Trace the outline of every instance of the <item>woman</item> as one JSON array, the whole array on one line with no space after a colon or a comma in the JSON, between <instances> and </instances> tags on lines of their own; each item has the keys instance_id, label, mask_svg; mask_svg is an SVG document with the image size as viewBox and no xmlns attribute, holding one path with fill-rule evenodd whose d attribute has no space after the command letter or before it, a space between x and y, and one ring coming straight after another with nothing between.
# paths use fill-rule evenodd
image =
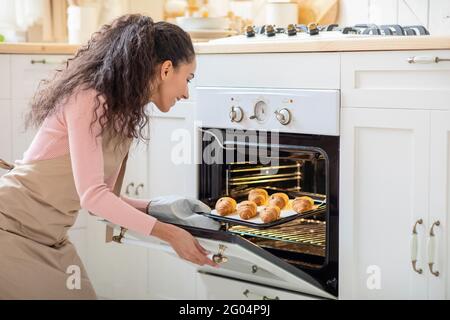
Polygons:
<instances>
[{"instance_id":1,"label":"woman","mask_svg":"<svg viewBox=\"0 0 450 320\"><path fill-rule=\"evenodd\" d=\"M164 223L151 216L154 208L155 213L170 213L171 207L181 207L186 211L209 210L207 206L196 200L171 198L148 201L119 197L112 192L133 138L140 138L148 120L145 114L145 106L151 101L163 112L167 112L179 100L188 98L188 84L194 76L196 65L194 49L189 36L177 26L164 22L154 23L151 18L139 15L128 15L118 19L95 34L87 46L81 49L56 76L36 93L27 123L40 128L23 159L14 166L3 161L3 167L12 170L0 179L0 299L29 299L65 298L95 299L95 293L74 247L67 239L67 231L75 222L79 209L83 208L114 223L144 235L153 235L169 243L180 257L200 265L217 266L207 256L205 249L186 231L171 224ZM67 285L69 276L68 270L74 266L81 269L81 285L75 288Z\"/></svg>"}]
</instances>

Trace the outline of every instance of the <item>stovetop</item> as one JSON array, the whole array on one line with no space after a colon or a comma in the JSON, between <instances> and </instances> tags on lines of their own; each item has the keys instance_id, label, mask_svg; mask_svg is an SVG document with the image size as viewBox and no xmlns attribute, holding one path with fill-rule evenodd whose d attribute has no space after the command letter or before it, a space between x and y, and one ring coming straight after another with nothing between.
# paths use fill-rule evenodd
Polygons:
<instances>
[{"instance_id":1,"label":"stovetop","mask_svg":"<svg viewBox=\"0 0 450 320\"><path fill-rule=\"evenodd\" d=\"M403 36L422 36L429 35L428 31L424 26L418 25L402 26L397 24L387 25L363 24L358 24L353 26L341 27L337 24L325 25L317 25L312 23L308 25L291 24L286 27L278 27L274 25L252 26L248 26L243 34L227 38L212 40L214 42L235 42L240 43L263 42L291 41L325 39L340 39L351 38L374 37Z\"/></svg>"}]
</instances>

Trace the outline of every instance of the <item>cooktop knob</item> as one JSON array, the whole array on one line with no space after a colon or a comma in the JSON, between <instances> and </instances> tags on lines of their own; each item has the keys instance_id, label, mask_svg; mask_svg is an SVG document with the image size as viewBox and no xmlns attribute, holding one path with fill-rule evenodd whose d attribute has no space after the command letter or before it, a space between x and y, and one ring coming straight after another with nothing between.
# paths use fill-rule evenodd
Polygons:
<instances>
[{"instance_id":1,"label":"cooktop knob","mask_svg":"<svg viewBox=\"0 0 450 320\"><path fill-rule=\"evenodd\" d=\"M246 29L246 36L249 37L254 37L255 35L255 31L253 26L247 26Z\"/></svg>"},{"instance_id":2,"label":"cooktop knob","mask_svg":"<svg viewBox=\"0 0 450 320\"><path fill-rule=\"evenodd\" d=\"M287 28L287 32L288 36L295 36L297 34L297 30L295 25L293 24L289 24Z\"/></svg>"},{"instance_id":3,"label":"cooktop knob","mask_svg":"<svg viewBox=\"0 0 450 320\"><path fill-rule=\"evenodd\" d=\"M314 35L320 34L319 33L319 31L318 27L316 23L310 23L309 25L308 23L307 30L308 28L308 32L311 36Z\"/></svg>"},{"instance_id":4,"label":"cooktop knob","mask_svg":"<svg viewBox=\"0 0 450 320\"><path fill-rule=\"evenodd\" d=\"M270 37L275 36L276 32L274 26L272 25L268 25L265 30L267 36Z\"/></svg>"},{"instance_id":5,"label":"cooktop knob","mask_svg":"<svg viewBox=\"0 0 450 320\"><path fill-rule=\"evenodd\" d=\"M237 123L242 121L244 114L244 113L241 107L237 107L233 106L231 107L231 111L229 115L232 122L236 122Z\"/></svg>"},{"instance_id":6,"label":"cooktop knob","mask_svg":"<svg viewBox=\"0 0 450 320\"><path fill-rule=\"evenodd\" d=\"M283 125L288 125L291 121L291 117L292 119L291 113L288 109L284 108L283 109L275 111L275 114L278 121Z\"/></svg>"}]
</instances>

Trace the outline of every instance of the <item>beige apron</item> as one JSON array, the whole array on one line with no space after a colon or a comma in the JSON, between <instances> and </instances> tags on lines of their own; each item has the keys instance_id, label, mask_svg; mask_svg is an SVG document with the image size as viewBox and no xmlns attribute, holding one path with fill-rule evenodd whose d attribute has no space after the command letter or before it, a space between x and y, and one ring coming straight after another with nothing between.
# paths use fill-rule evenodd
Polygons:
<instances>
[{"instance_id":1,"label":"beige apron","mask_svg":"<svg viewBox=\"0 0 450 320\"><path fill-rule=\"evenodd\" d=\"M27 164L12 165L0 160L0 167L12 170L0 178L0 299L96 299L96 295L82 262L79 257L74 246L68 239L67 232L75 222L80 208L80 200L76 190L71 165L70 154L53 159L38 161ZM132 139L124 140L115 151L114 146L120 142L116 139L108 139L109 135L105 133L103 137L104 173L105 179L115 174L122 164L122 170L113 192L118 194L121 186L127 155ZM81 283L74 278L81 272Z\"/></svg>"}]
</instances>

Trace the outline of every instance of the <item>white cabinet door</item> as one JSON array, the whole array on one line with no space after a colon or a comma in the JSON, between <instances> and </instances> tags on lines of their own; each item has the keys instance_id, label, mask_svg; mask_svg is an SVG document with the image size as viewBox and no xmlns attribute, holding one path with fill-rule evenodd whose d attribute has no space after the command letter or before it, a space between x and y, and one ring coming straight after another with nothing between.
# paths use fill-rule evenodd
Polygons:
<instances>
[{"instance_id":1,"label":"white cabinet door","mask_svg":"<svg viewBox=\"0 0 450 320\"><path fill-rule=\"evenodd\" d=\"M150 113L151 117L150 122L150 135L148 167L149 171L149 192L150 198L160 196L178 194L178 195L195 197L197 196L195 179L196 169L194 162L194 154L193 149L195 137L194 122L192 114L194 105L192 102L179 102L167 113L161 113L155 106Z\"/></svg>"},{"instance_id":2,"label":"white cabinet door","mask_svg":"<svg viewBox=\"0 0 450 320\"><path fill-rule=\"evenodd\" d=\"M0 100L0 158L4 159L4 160L9 162L13 162L12 155L11 132L12 134L11 120L11 116L10 101L6 100ZM0 176L7 172L4 170L0 169Z\"/></svg>"},{"instance_id":3,"label":"white cabinet door","mask_svg":"<svg viewBox=\"0 0 450 320\"><path fill-rule=\"evenodd\" d=\"M340 256L339 260L340 298L349 299L410 299L427 298L426 228L429 224L428 218L429 149L430 113L426 111L404 110L383 110L344 108L342 112L341 137L340 182ZM417 268L423 269L422 275L412 269L411 257L412 227L421 218L423 223L417 225L418 239Z\"/></svg>"},{"instance_id":4,"label":"white cabinet door","mask_svg":"<svg viewBox=\"0 0 450 320\"><path fill-rule=\"evenodd\" d=\"M126 172L125 174L121 193L131 198L142 199L149 199L148 176L148 145L144 142L135 140L130 148L127 163Z\"/></svg>"},{"instance_id":5,"label":"white cabinet door","mask_svg":"<svg viewBox=\"0 0 450 320\"><path fill-rule=\"evenodd\" d=\"M10 56L8 55L1 54L0 57L0 100L6 99L10 99L11 88L10 75Z\"/></svg>"},{"instance_id":6,"label":"white cabinet door","mask_svg":"<svg viewBox=\"0 0 450 320\"><path fill-rule=\"evenodd\" d=\"M148 254L146 248L121 245L114 242L106 243L105 224L98 222L99 218L94 216L88 216L88 222L87 241L88 245L87 252L87 259L85 263L86 268L91 281L97 294L100 299L142 299L146 297L147 279L147 266Z\"/></svg>"},{"instance_id":7,"label":"white cabinet door","mask_svg":"<svg viewBox=\"0 0 450 320\"><path fill-rule=\"evenodd\" d=\"M436 245L434 253L430 247L427 255L434 254L434 262L432 270L427 265L423 266L429 276L429 297L432 299L450 299L450 247L449 242L450 228L448 224L450 217L450 112L444 112L432 111L431 116L430 175L430 218L426 230L429 238L430 230L434 223L439 221L439 225L434 225L433 230L435 237L434 241Z\"/></svg>"},{"instance_id":8,"label":"white cabinet door","mask_svg":"<svg viewBox=\"0 0 450 320\"><path fill-rule=\"evenodd\" d=\"M12 124L12 161L23 159L23 155L30 145L33 139L37 132L37 129L31 128L25 129L25 118L26 114L30 111L29 104L29 100L11 100Z\"/></svg>"}]
</instances>

